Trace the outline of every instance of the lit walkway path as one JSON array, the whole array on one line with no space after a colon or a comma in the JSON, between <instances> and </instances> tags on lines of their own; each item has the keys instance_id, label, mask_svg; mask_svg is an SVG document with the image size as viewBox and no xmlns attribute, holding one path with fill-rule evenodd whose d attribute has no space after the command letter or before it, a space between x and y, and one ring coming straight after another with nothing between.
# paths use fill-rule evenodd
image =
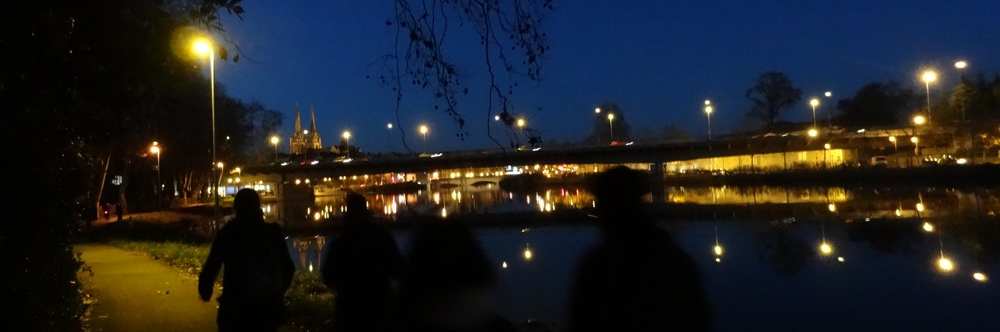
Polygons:
<instances>
[{"instance_id":1,"label":"lit walkway path","mask_svg":"<svg viewBox=\"0 0 1000 332\"><path fill-rule=\"evenodd\" d=\"M198 297L195 277L184 274L147 256L104 245L77 245L74 250L81 253L83 261L92 268L93 275L84 271L80 272L80 281L92 291L98 302L94 304L90 324L93 331L138 331L143 332L166 331L215 331L216 302L203 303Z\"/></svg>"}]
</instances>

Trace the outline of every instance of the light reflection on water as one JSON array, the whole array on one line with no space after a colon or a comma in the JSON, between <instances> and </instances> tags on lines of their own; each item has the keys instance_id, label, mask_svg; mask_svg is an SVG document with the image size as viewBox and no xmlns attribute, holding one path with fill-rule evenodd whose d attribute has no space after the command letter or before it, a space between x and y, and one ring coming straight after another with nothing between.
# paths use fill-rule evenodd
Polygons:
<instances>
[{"instance_id":1,"label":"light reflection on water","mask_svg":"<svg viewBox=\"0 0 1000 332\"><path fill-rule=\"evenodd\" d=\"M712 220L675 220L661 223L699 265L708 295L715 309L718 330L799 330L806 326L813 330L865 330L974 331L993 330L999 326L993 312L1000 303L1000 292L988 278L999 275L997 263L1000 257L1000 221L992 218L956 218L939 221L935 232L924 232L921 219L856 220L848 222L835 216L823 216L812 218L761 220L723 218ZM598 238L597 229L586 225L521 228L482 228L475 230L499 274L499 306L504 315L515 320L535 319L560 322L564 320L573 273L578 259ZM312 267L318 271L327 236L310 236L290 239L299 269ZM396 230L394 234L404 252L409 244L408 231Z\"/></svg>"}]
</instances>

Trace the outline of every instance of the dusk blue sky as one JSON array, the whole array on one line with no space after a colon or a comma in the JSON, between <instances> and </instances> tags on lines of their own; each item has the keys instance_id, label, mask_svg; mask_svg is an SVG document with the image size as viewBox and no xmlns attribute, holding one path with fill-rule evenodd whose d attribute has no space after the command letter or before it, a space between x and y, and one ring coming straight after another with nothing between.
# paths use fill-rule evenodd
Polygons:
<instances>
[{"instance_id":1,"label":"dusk blue sky","mask_svg":"<svg viewBox=\"0 0 1000 332\"><path fill-rule=\"evenodd\" d=\"M969 60L971 72L995 73L1000 69L1000 1L857 1L853 0L719 1L634 1L556 0L556 9L544 21L552 48L544 60L543 80L537 85L524 80L514 95L515 112L524 113L546 139L579 140L591 130L594 105L610 100L621 105L633 128L657 128L673 123L701 136L706 126L699 104L708 97L716 103L715 130L720 133L742 127L748 106L743 94L759 73L770 70L785 71L807 97L832 89L836 98L848 96L866 82L892 80L916 86L916 70L926 66L939 67L945 81L934 90L950 89L956 76L951 64L957 57ZM244 58L238 63L219 63L218 80L232 94L245 100L257 100L285 114L283 134L291 132L296 102L305 113L314 104L325 145L333 144L342 130L350 129L364 150L401 150L397 139L384 126L391 118L393 93L365 75L377 72L370 65L390 50L392 33L384 23L391 16L392 0L340 1L278 1L244 0L245 20L225 19L228 36L242 47ZM407 126L417 147L420 141L412 129L423 120L432 126L430 149L470 149L490 146L485 136L485 107L481 50L465 36L455 33L450 54L456 58L471 94L460 101L459 110L467 116L469 136L464 142L455 138L456 126L443 112L434 111L427 92L411 91L404 97L402 125ZM805 119L809 113L804 101L785 115L789 119Z\"/></svg>"}]
</instances>

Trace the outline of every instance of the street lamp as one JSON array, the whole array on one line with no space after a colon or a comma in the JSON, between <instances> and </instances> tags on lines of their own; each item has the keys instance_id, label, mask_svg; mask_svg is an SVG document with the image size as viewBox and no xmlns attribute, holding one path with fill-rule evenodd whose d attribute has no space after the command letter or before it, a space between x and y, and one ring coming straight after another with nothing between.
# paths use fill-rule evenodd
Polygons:
<instances>
[{"instance_id":1,"label":"street lamp","mask_svg":"<svg viewBox=\"0 0 1000 332\"><path fill-rule=\"evenodd\" d=\"M893 145L894 147L894 151L895 153L898 147L897 144L897 138L894 136L889 136L888 139Z\"/></svg>"},{"instance_id":2,"label":"street lamp","mask_svg":"<svg viewBox=\"0 0 1000 332\"><path fill-rule=\"evenodd\" d=\"M919 138L916 136L914 136L910 138L911 143L915 144L914 145L914 154L915 158L918 154L919 152Z\"/></svg>"},{"instance_id":3,"label":"street lamp","mask_svg":"<svg viewBox=\"0 0 1000 332\"><path fill-rule=\"evenodd\" d=\"M526 120L523 118L518 118L516 121L516 126L523 129L526 125Z\"/></svg>"},{"instance_id":4,"label":"street lamp","mask_svg":"<svg viewBox=\"0 0 1000 332\"><path fill-rule=\"evenodd\" d=\"M928 69L923 72L921 76L921 80L925 83L927 102L927 107L928 117L932 116L931 115L931 99L929 87L931 83L935 82L938 78L938 74L932 69Z\"/></svg>"},{"instance_id":5,"label":"street lamp","mask_svg":"<svg viewBox=\"0 0 1000 332\"><path fill-rule=\"evenodd\" d=\"M280 141L280 137L277 135L272 135L269 141L272 146L273 144L274 149L275 159L276 161L278 158L278 148Z\"/></svg>"},{"instance_id":6,"label":"street lamp","mask_svg":"<svg viewBox=\"0 0 1000 332\"><path fill-rule=\"evenodd\" d=\"M159 209L161 202L161 171L160 162L161 148L157 141L153 141L149 149L149 153L156 155L156 164L157 182L155 187L155 191L157 199L157 206Z\"/></svg>"},{"instance_id":7,"label":"street lamp","mask_svg":"<svg viewBox=\"0 0 1000 332\"><path fill-rule=\"evenodd\" d=\"M819 133L817 129L815 128L809 128L807 132L808 137L812 138L816 138L817 137Z\"/></svg>"},{"instance_id":8,"label":"street lamp","mask_svg":"<svg viewBox=\"0 0 1000 332\"><path fill-rule=\"evenodd\" d=\"M425 124L420 124L418 128L418 132L421 134L424 145L425 149L426 148L426 144L427 136L429 132L429 127Z\"/></svg>"},{"instance_id":9,"label":"street lamp","mask_svg":"<svg viewBox=\"0 0 1000 332\"><path fill-rule=\"evenodd\" d=\"M812 115L813 125L815 128L816 124L816 109L820 104L820 100L817 98L814 98L810 99L809 104L810 105L812 110Z\"/></svg>"},{"instance_id":10,"label":"street lamp","mask_svg":"<svg viewBox=\"0 0 1000 332\"><path fill-rule=\"evenodd\" d=\"M708 128L707 133L707 137L709 141L710 141L712 137L711 122L711 114L712 114L714 110L713 106L707 104L704 108L704 112L706 115Z\"/></svg>"},{"instance_id":11,"label":"street lamp","mask_svg":"<svg viewBox=\"0 0 1000 332\"><path fill-rule=\"evenodd\" d=\"M596 114L600 114L602 111L600 107L596 107L594 110L595 115Z\"/></svg>"},{"instance_id":12,"label":"street lamp","mask_svg":"<svg viewBox=\"0 0 1000 332\"><path fill-rule=\"evenodd\" d=\"M609 126L610 136L609 144L614 141L613 128L613 121L615 117L614 113L608 113L607 118L609 122Z\"/></svg>"},{"instance_id":13,"label":"street lamp","mask_svg":"<svg viewBox=\"0 0 1000 332\"><path fill-rule=\"evenodd\" d=\"M965 69L969 66L968 65L967 61L963 60L959 60L954 63L954 67L960 71Z\"/></svg>"},{"instance_id":14,"label":"street lamp","mask_svg":"<svg viewBox=\"0 0 1000 332\"><path fill-rule=\"evenodd\" d=\"M344 130L346 131L343 131L341 136L344 141L345 141L345 145L346 145L352 136L352 133L348 130Z\"/></svg>"},{"instance_id":15,"label":"street lamp","mask_svg":"<svg viewBox=\"0 0 1000 332\"><path fill-rule=\"evenodd\" d=\"M914 116L913 115L912 122L913 124L917 126L921 126L927 123L927 119L925 116L918 114Z\"/></svg>"},{"instance_id":16,"label":"street lamp","mask_svg":"<svg viewBox=\"0 0 1000 332\"><path fill-rule=\"evenodd\" d=\"M826 111L828 123L828 128L833 126L832 125L832 113L834 109L833 106ZM824 97L832 100L833 95L832 91L827 91L824 93ZM833 105L832 102L831 105Z\"/></svg>"},{"instance_id":17,"label":"street lamp","mask_svg":"<svg viewBox=\"0 0 1000 332\"><path fill-rule=\"evenodd\" d=\"M388 122L390 123L387 123L386 128L389 130L393 129L394 126L392 122Z\"/></svg>"},{"instance_id":18,"label":"street lamp","mask_svg":"<svg viewBox=\"0 0 1000 332\"><path fill-rule=\"evenodd\" d=\"M824 146L824 168L826 168L828 167L827 158L827 153L832 147L833 146L829 143L825 143Z\"/></svg>"},{"instance_id":19,"label":"street lamp","mask_svg":"<svg viewBox=\"0 0 1000 332\"><path fill-rule=\"evenodd\" d=\"M203 56L208 58L210 66L210 103L211 107L212 145L212 161L216 160L216 143L215 108L215 74L214 59L215 55L213 42L209 39L205 37L197 37L192 42L191 51L198 56ZM218 190L218 183L216 183L213 193L214 197L216 214L220 205Z\"/></svg>"}]
</instances>

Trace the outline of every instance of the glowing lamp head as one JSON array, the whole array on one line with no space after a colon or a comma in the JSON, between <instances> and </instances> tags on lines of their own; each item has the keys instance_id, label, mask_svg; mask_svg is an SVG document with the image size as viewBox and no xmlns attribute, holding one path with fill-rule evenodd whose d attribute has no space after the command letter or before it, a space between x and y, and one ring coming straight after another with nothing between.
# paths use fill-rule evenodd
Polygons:
<instances>
[{"instance_id":1,"label":"glowing lamp head","mask_svg":"<svg viewBox=\"0 0 1000 332\"><path fill-rule=\"evenodd\" d=\"M888 139L890 142L895 143L897 142L897 140L895 136L889 136Z\"/></svg>"},{"instance_id":2,"label":"glowing lamp head","mask_svg":"<svg viewBox=\"0 0 1000 332\"><path fill-rule=\"evenodd\" d=\"M920 142L918 141L920 141L918 137L914 136L910 138L910 142L916 144Z\"/></svg>"},{"instance_id":3,"label":"glowing lamp head","mask_svg":"<svg viewBox=\"0 0 1000 332\"><path fill-rule=\"evenodd\" d=\"M704 105L708 106L712 104L711 100L706 99L705 101L704 99Z\"/></svg>"},{"instance_id":4,"label":"glowing lamp head","mask_svg":"<svg viewBox=\"0 0 1000 332\"><path fill-rule=\"evenodd\" d=\"M713 247L713 252L715 255L716 256L722 256L724 253L724 249L721 245L717 244Z\"/></svg>"},{"instance_id":5,"label":"glowing lamp head","mask_svg":"<svg viewBox=\"0 0 1000 332\"><path fill-rule=\"evenodd\" d=\"M988 281L988 277L985 273L981 272L974 272L972 276L975 281L982 283L984 283Z\"/></svg>"},{"instance_id":6,"label":"glowing lamp head","mask_svg":"<svg viewBox=\"0 0 1000 332\"><path fill-rule=\"evenodd\" d=\"M276 135L274 135L270 137L270 144L274 145L278 145L280 141L280 138Z\"/></svg>"},{"instance_id":7,"label":"glowing lamp head","mask_svg":"<svg viewBox=\"0 0 1000 332\"><path fill-rule=\"evenodd\" d=\"M829 256L833 253L834 249L832 245L824 241L823 243L822 241L818 248L821 255L825 256Z\"/></svg>"},{"instance_id":8,"label":"glowing lamp head","mask_svg":"<svg viewBox=\"0 0 1000 332\"><path fill-rule=\"evenodd\" d=\"M520 128L524 128L526 125L526 120L522 118L520 118L516 120L516 126Z\"/></svg>"},{"instance_id":9,"label":"glowing lamp head","mask_svg":"<svg viewBox=\"0 0 1000 332\"><path fill-rule=\"evenodd\" d=\"M820 102L818 98L812 98L811 100L810 98L809 105L812 107L818 107L820 104Z\"/></svg>"},{"instance_id":10,"label":"glowing lamp head","mask_svg":"<svg viewBox=\"0 0 1000 332\"><path fill-rule=\"evenodd\" d=\"M808 137L813 138L818 137L818 133L819 134L818 130L814 128L810 128L807 132Z\"/></svg>"},{"instance_id":11,"label":"glowing lamp head","mask_svg":"<svg viewBox=\"0 0 1000 332\"><path fill-rule=\"evenodd\" d=\"M926 222L924 222L921 227L923 231L929 233L934 232L935 228L935 227L932 223Z\"/></svg>"},{"instance_id":12,"label":"glowing lamp head","mask_svg":"<svg viewBox=\"0 0 1000 332\"><path fill-rule=\"evenodd\" d=\"M968 65L967 61L961 60L959 60L955 62L954 65L955 68L960 70L965 69L969 66Z\"/></svg>"},{"instance_id":13,"label":"glowing lamp head","mask_svg":"<svg viewBox=\"0 0 1000 332\"><path fill-rule=\"evenodd\" d=\"M825 97L829 98L833 96L832 92L830 91L826 91L824 94Z\"/></svg>"},{"instance_id":14,"label":"glowing lamp head","mask_svg":"<svg viewBox=\"0 0 1000 332\"><path fill-rule=\"evenodd\" d=\"M522 254L522 255L525 260L529 260L529 261L533 259L533 253L531 249L529 248L525 248Z\"/></svg>"},{"instance_id":15,"label":"glowing lamp head","mask_svg":"<svg viewBox=\"0 0 1000 332\"><path fill-rule=\"evenodd\" d=\"M224 163L222 162L217 162L216 165L217 168L222 169L224 168Z\"/></svg>"},{"instance_id":16,"label":"glowing lamp head","mask_svg":"<svg viewBox=\"0 0 1000 332\"><path fill-rule=\"evenodd\" d=\"M352 133L349 131L344 130L341 136L344 140L348 140L352 137Z\"/></svg>"},{"instance_id":17,"label":"glowing lamp head","mask_svg":"<svg viewBox=\"0 0 1000 332\"><path fill-rule=\"evenodd\" d=\"M711 115L713 113L714 109L712 106L705 106L704 111L707 115Z\"/></svg>"},{"instance_id":18,"label":"glowing lamp head","mask_svg":"<svg viewBox=\"0 0 1000 332\"><path fill-rule=\"evenodd\" d=\"M213 52L213 46L211 41L207 38L203 37L200 37L193 40L191 49L194 54L201 56L210 56Z\"/></svg>"},{"instance_id":19,"label":"glowing lamp head","mask_svg":"<svg viewBox=\"0 0 1000 332\"><path fill-rule=\"evenodd\" d=\"M953 261L949 258L943 255L937 260L936 264L938 269L942 272L951 272L955 269L955 265Z\"/></svg>"},{"instance_id":20,"label":"glowing lamp head","mask_svg":"<svg viewBox=\"0 0 1000 332\"><path fill-rule=\"evenodd\" d=\"M423 135L426 135L429 131L429 127L426 125L420 125L418 129L419 133Z\"/></svg>"},{"instance_id":21,"label":"glowing lamp head","mask_svg":"<svg viewBox=\"0 0 1000 332\"><path fill-rule=\"evenodd\" d=\"M161 151L160 146L154 144L149 148L149 152L152 154L159 155Z\"/></svg>"},{"instance_id":22,"label":"glowing lamp head","mask_svg":"<svg viewBox=\"0 0 1000 332\"><path fill-rule=\"evenodd\" d=\"M830 150L832 147L833 146L829 143L825 143L824 145L824 149L826 150Z\"/></svg>"},{"instance_id":23,"label":"glowing lamp head","mask_svg":"<svg viewBox=\"0 0 1000 332\"><path fill-rule=\"evenodd\" d=\"M615 119L615 115L612 113L608 113L607 118L609 121L613 121Z\"/></svg>"},{"instance_id":24,"label":"glowing lamp head","mask_svg":"<svg viewBox=\"0 0 1000 332\"><path fill-rule=\"evenodd\" d=\"M390 122L386 124L386 128L389 129L393 129L394 126L393 123Z\"/></svg>"},{"instance_id":25,"label":"glowing lamp head","mask_svg":"<svg viewBox=\"0 0 1000 332\"><path fill-rule=\"evenodd\" d=\"M928 84L934 82L938 79L938 75L935 71L931 70L926 70L922 73L921 77L922 81Z\"/></svg>"},{"instance_id":26,"label":"glowing lamp head","mask_svg":"<svg viewBox=\"0 0 1000 332\"><path fill-rule=\"evenodd\" d=\"M309 133L309 130L303 130L303 134L306 135L310 134Z\"/></svg>"},{"instance_id":27,"label":"glowing lamp head","mask_svg":"<svg viewBox=\"0 0 1000 332\"><path fill-rule=\"evenodd\" d=\"M926 116L921 115L917 115L913 116L912 121L914 125L920 126L926 124L927 120Z\"/></svg>"},{"instance_id":28,"label":"glowing lamp head","mask_svg":"<svg viewBox=\"0 0 1000 332\"><path fill-rule=\"evenodd\" d=\"M837 211L837 207L836 204L832 203L829 203L827 207L829 212L835 212Z\"/></svg>"},{"instance_id":29,"label":"glowing lamp head","mask_svg":"<svg viewBox=\"0 0 1000 332\"><path fill-rule=\"evenodd\" d=\"M602 111L600 107L598 107L594 109L594 113L596 114L600 114Z\"/></svg>"}]
</instances>

